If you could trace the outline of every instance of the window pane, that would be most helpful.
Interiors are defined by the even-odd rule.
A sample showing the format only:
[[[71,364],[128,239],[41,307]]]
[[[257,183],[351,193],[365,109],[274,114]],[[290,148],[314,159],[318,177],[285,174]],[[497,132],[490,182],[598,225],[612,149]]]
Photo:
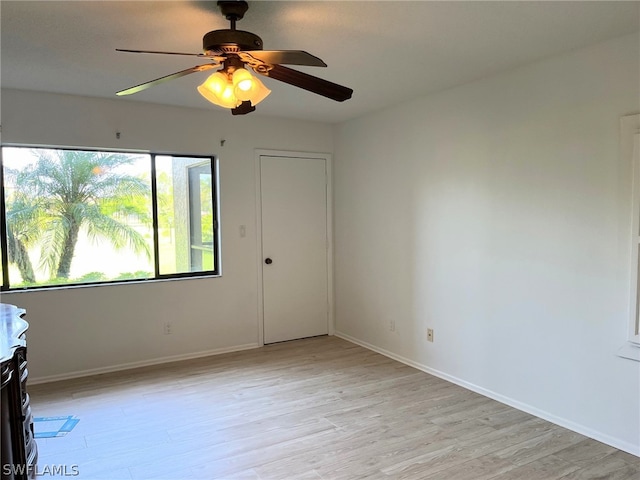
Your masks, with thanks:
[[[165,275],[178,273],[199,272],[211,272],[216,270],[215,251],[215,231],[214,187],[211,158],[200,158],[169,156],[156,156],[156,179],[158,203],[158,238],[160,274]]]
[[[9,279],[11,288],[31,286],[81,283],[153,277],[153,247],[150,177],[150,156],[110,152],[5,147],[3,152]]]

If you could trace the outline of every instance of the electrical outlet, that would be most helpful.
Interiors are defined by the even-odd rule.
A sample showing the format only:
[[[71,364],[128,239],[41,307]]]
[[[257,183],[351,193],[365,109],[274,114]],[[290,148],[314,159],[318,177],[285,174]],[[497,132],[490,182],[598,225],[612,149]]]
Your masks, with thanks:
[[[163,331],[164,335],[170,335],[172,332],[172,324],[169,322],[165,322],[163,325]]]
[[[396,328],[395,320],[390,320],[389,325],[389,329],[391,332],[395,332]]]
[[[427,341],[432,342],[434,341],[434,333],[433,329],[429,328],[427,330]]]

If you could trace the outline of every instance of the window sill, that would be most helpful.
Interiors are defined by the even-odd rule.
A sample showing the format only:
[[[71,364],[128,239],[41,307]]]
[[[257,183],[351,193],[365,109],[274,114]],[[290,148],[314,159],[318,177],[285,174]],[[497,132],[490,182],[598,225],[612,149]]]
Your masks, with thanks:
[[[216,274],[199,274],[168,276],[157,278],[134,279],[117,281],[107,281],[95,283],[91,283],[60,285],[47,285],[31,287],[6,289],[0,292],[2,294],[8,294],[28,292],[62,290],[100,287],[109,286],[134,285],[165,282],[213,278],[222,278],[222,273]]]
[[[640,362],[640,345],[632,342],[628,342],[620,348],[617,353],[619,357],[635,361]]]

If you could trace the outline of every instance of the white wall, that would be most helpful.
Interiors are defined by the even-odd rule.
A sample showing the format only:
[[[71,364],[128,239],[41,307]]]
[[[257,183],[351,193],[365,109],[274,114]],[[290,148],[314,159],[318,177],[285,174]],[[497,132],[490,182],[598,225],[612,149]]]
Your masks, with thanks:
[[[334,181],[336,330],[348,337],[594,437],[640,455],[640,364],[615,355],[627,338],[630,169],[618,156],[619,117],[639,111],[639,37],[632,35],[423,98],[345,123],[336,128]],[[435,343],[426,343],[426,327],[435,329]],[[389,331],[389,321],[395,320],[396,332]]]
[[[121,364],[152,361],[161,358],[258,345],[258,331],[255,172],[254,148],[331,153],[333,147],[331,126],[323,124],[254,116],[234,117],[229,113],[211,109],[186,109],[133,102],[129,99],[107,100],[9,90],[2,90],[2,140],[6,143],[14,143],[152,150],[158,152],[201,154],[215,154],[220,158],[222,258],[222,278],[214,278],[12,293],[2,294],[1,301],[26,308],[30,329],[28,333],[30,379],[68,375],[80,371],[109,368]],[[162,326],[166,318],[172,319],[174,332],[164,336]],[[246,225],[246,238],[240,238],[239,226]],[[219,146],[221,138],[226,140],[224,147]],[[121,138],[116,140],[116,131],[121,132]]]

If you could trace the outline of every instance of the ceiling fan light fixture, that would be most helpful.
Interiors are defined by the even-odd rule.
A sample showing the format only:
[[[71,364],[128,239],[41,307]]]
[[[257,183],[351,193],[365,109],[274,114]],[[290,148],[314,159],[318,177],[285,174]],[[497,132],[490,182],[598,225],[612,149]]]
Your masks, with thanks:
[[[249,71],[243,68],[239,68],[234,71],[232,79],[234,86],[235,90],[239,93],[244,92],[249,92],[253,85],[253,78]]]
[[[198,92],[208,101],[218,106],[225,108],[235,108],[242,102],[234,95],[234,87],[227,74],[222,71],[218,71],[210,76],[201,85],[197,87]]]
[[[251,104],[255,106],[267,97],[271,92],[259,79],[255,77],[247,70],[243,68],[239,68],[234,71],[232,79],[234,87],[234,93],[237,98],[242,101],[251,101]]]
[[[208,101],[220,107],[232,109],[238,107],[242,102],[249,101],[254,106],[266,98],[271,92],[263,83],[244,68],[236,68],[230,76],[225,70],[221,70],[211,75],[201,85],[197,87],[198,92]]]

